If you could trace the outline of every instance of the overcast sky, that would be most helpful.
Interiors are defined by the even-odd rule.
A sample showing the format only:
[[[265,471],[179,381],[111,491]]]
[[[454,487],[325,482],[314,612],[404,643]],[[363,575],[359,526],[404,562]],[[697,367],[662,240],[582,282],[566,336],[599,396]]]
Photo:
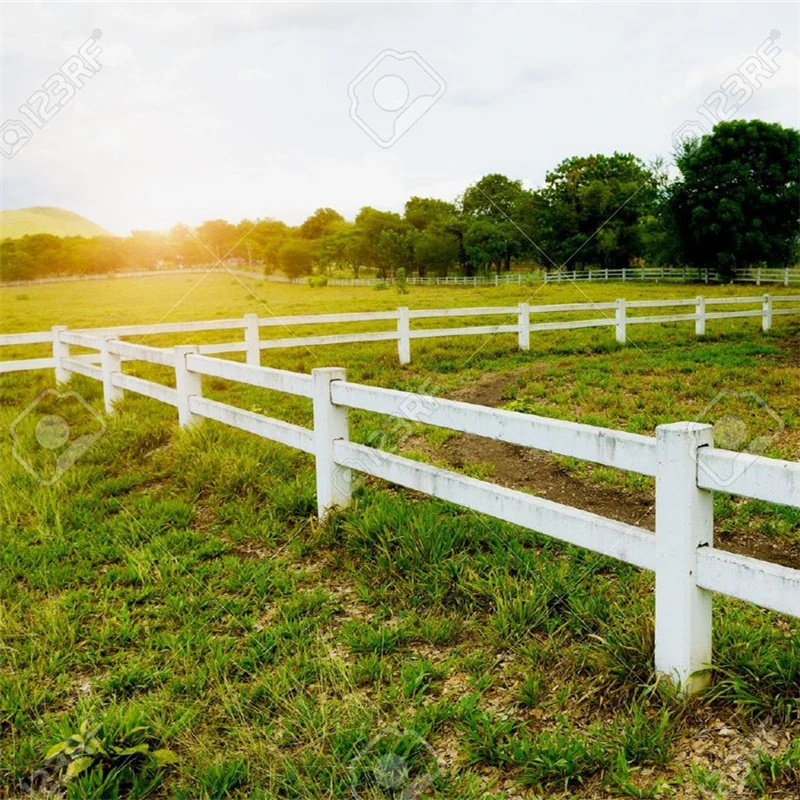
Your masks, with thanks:
[[[674,131],[695,132],[711,124],[698,109],[709,99],[707,115],[765,119],[797,127],[800,119],[797,3],[466,4],[366,3],[76,4],[78,3],[2,3],[2,116],[4,157],[0,157],[3,209],[47,204],[71,209],[120,234],[222,217],[231,220],[272,216],[296,224],[320,206],[332,206],[351,219],[363,204],[398,211],[412,194],[452,199],[483,174],[500,171],[533,187],[541,185],[547,171],[568,156],[628,150],[649,161],[659,155],[671,160]],[[87,68],[73,79],[84,85],[73,93],[52,75],[81,48]],[[57,112],[39,127],[18,108],[25,102],[34,119]],[[739,69],[756,71],[745,84]]]

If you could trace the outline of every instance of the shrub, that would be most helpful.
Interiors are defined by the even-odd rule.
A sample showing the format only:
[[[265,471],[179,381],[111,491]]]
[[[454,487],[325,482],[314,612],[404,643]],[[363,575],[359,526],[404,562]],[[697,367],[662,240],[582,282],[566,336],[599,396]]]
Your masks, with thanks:
[[[408,293],[407,274],[405,268],[400,268],[396,269],[395,278],[395,286],[399,294],[404,294]]]

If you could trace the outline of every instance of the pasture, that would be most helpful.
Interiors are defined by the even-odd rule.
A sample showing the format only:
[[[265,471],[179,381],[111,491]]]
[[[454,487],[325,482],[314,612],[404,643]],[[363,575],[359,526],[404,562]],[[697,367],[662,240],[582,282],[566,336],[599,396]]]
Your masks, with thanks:
[[[168,749],[175,757],[127,759],[103,773],[90,769],[67,784],[68,798],[366,798],[412,796],[449,798],[562,797],[795,798],[800,780],[800,631],[796,620],[723,598],[715,598],[714,667],[710,688],[686,701],[653,674],[653,577],[633,567],[369,478],[357,488],[354,505],[318,524],[311,457],[209,422],[187,431],[177,428],[174,409],[128,394],[89,449],[51,486],[42,486],[13,458],[8,437],[2,439],[2,528],[0,552],[0,796],[19,797],[51,748],[82,728],[99,724],[108,746]],[[261,363],[300,372],[323,366],[344,366],[350,380],[647,434],[663,423],[699,419],[723,425],[733,417],[747,421],[747,436],[769,439],[766,454],[796,461],[800,450],[800,319],[780,316],[766,334],[753,319],[709,321],[706,337],[696,339],[691,323],[636,326],[626,347],[615,344],[613,329],[537,332],[527,353],[508,335],[414,341],[412,364],[400,367],[393,342],[266,351]],[[465,288],[413,287],[408,295],[362,288],[308,288],[193,275],[0,289],[1,332],[223,318],[367,310],[573,302],[759,294],[752,286],[597,284]],[[653,526],[653,483],[649,478],[413,423],[386,427],[385,420],[361,411],[352,415],[351,438],[644,527]],[[717,544],[787,566],[800,567],[800,510],[719,495],[714,502]],[[307,426],[312,410],[304,400],[211,379],[207,396]],[[0,426],[4,431],[53,379],[52,370],[0,376]],[[223,341],[224,333],[147,337],[148,345]],[[102,410],[100,385],[76,375],[69,387]],[[366,766],[378,758],[385,767],[382,780],[368,780]],[[23,357],[23,348],[8,347],[1,358]],[[149,365],[140,374],[167,377]]]

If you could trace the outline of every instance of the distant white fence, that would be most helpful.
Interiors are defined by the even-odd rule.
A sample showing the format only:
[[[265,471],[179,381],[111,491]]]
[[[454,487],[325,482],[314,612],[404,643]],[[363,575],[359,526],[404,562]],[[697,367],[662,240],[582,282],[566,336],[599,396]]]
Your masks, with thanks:
[[[223,267],[205,266],[177,269],[144,270],[136,271],[121,271],[105,273],[54,276],[28,280],[5,281],[0,283],[0,287],[17,287],[55,284],[59,283],[149,277],[156,277],[165,275],[218,274],[230,274],[257,280],[264,280],[269,278],[262,273],[258,273]]]
[[[612,269],[593,269],[544,272],[543,282],[602,281],[673,281],[715,283],[718,279],[716,273],[707,269],[697,269],[682,267],[629,267]],[[732,282],[737,283],[753,283],[758,286],[771,283],[787,286],[800,284],[800,267],[779,269],[773,268],[755,268],[735,271]]]
[[[800,464],[713,448],[711,425],[684,422],[659,426],[654,437],[530,415],[406,392],[348,382],[343,368],[316,369],[309,375],[205,356],[198,345],[158,348],[121,341],[111,335],[55,329],[53,364],[59,384],[77,373],[102,382],[106,412],[111,412],[127,390],[176,407],[183,428],[206,418],[300,450],[315,457],[318,516],[351,502],[353,472],[369,475],[655,572],[655,667],[690,693],[705,685],[712,660],[712,593],[722,594],[800,618],[800,571],[718,549],[713,546],[713,490],[800,508]],[[352,409],[413,421],[652,476],[656,484],[656,528],[655,532],[350,441],[348,413]],[[202,379],[208,376],[310,399],[313,405],[313,427],[309,429],[204,397]],[[123,361],[145,362],[173,368],[175,388],[123,373]],[[70,347],[90,348],[95,353],[93,360],[70,354]],[[381,312],[380,319],[395,319],[394,312]],[[416,317],[433,316],[435,312],[415,312]],[[411,314],[405,312],[398,318],[407,322]],[[229,327],[241,327],[240,321],[229,321]]]
[[[545,283],[596,281],[673,281],[715,283],[720,279],[712,270],[681,267],[625,267],[621,268],[589,268],[582,270],[555,270],[517,271],[474,276],[455,275],[451,276],[408,276],[408,286],[462,286],[466,287],[522,285]],[[266,274],[234,268],[209,265],[183,268],[50,277],[38,279],[1,282],[0,287],[16,287],[79,281],[189,274],[228,274],[250,279],[301,285],[308,284],[308,277],[290,278],[276,274]],[[753,268],[736,271],[731,282],[737,283],[794,285],[800,284],[800,267],[787,268]],[[394,285],[394,279],[369,278],[327,278],[327,285],[345,287],[373,287],[379,284]]]
[[[627,328],[631,325],[694,322],[696,336],[705,335],[707,321],[738,318],[760,318],[762,331],[770,330],[775,316],[800,314],[800,306],[784,307],[788,303],[800,303],[800,295],[765,295],[754,297],[703,297],[661,300],[633,300],[619,299],[611,302],[502,306],[412,310],[405,307],[387,311],[276,317],[261,317],[252,313],[238,319],[114,326],[100,329],[81,329],[70,336],[109,334],[117,337],[211,331],[238,330],[245,332],[243,340],[200,345],[200,352],[206,355],[245,352],[248,364],[260,365],[263,350],[364,342],[397,341],[399,362],[404,365],[411,362],[411,340],[490,334],[516,334],[520,350],[530,350],[531,333],[613,326],[617,343],[624,344],[627,340]],[[394,329],[389,330],[261,339],[261,328],[282,328],[290,332],[301,326],[358,323],[374,321],[394,322]],[[68,328],[56,326],[51,331],[0,335],[0,347],[52,343],[55,351],[67,340],[63,337]],[[512,323],[439,328],[411,327],[415,320],[477,318],[493,316],[512,318]],[[0,361],[0,373],[55,367],[52,357]],[[531,318],[579,312],[593,312],[592,318],[533,322]],[[691,308],[690,313],[644,314],[630,313],[646,309],[672,309]],[[713,306],[756,306],[756,308],[709,310]]]

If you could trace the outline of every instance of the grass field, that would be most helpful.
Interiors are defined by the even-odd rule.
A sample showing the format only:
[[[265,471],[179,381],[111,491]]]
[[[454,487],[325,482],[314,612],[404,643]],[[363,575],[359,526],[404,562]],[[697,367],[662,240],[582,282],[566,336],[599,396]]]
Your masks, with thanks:
[[[99,428],[96,442],[51,486],[42,486],[12,457],[9,437],[3,436],[0,560],[0,797],[25,797],[32,776],[46,790],[59,790],[67,757],[47,752],[68,737],[86,771],[66,783],[66,798],[507,798],[561,797],[796,798],[800,792],[800,631],[797,622],[738,602],[715,597],[715,668],[710,689],[684,702],[652,674],[653,576],[626,565],[370,479],[358,488],[354,505],[321,527],[316,521],[311,457],[212,423],[180,432],[173,409],[128,394],[112,417],[93,418],[76,400],[55,412]],[[697,341],[691,324],[631,326],[629,346],[615,345],[612,329],[535,334],[525,354],[510,335],[412,342],[412,365],[399,367],[394,342],[265,352],[262,363],[305,372],[319,366],[345,366],[351,379],[645,433],[668,421],[742,418],[770,455],[797,460],[800,450],[800,318],[779,317],[766,335],[756,319],[708,322],[708,335]],[[412,289],[411,293],[242,283],[232,277],[173,276],[0,290],[2,332],[99,325],[359,310],[568,302],[722,294],[757,295],[756,287],[605,285]],[[385,418],[353,412],[351,437],[649,527],[654,491],[649,479],[417,425],[387,426]],[[800,567],[800,511],[720,495],[715,501],[716,537],[721,546]],[[309,402],[209,379],[206,395],[302,424],[311,422]],[[4,431],[54,378],[45,372],[0,376],[0,426]],[[70,387],[101,410],[100,385],[76,376]],[[2,357],[46,355],[46,348],[3,348]],[[220,341],[230,334],[217,332],[181,341]],[[140,373],[169,380],[168,372],[144,367]],[[177,337],[150,337],[148,343],[177,343]]]

